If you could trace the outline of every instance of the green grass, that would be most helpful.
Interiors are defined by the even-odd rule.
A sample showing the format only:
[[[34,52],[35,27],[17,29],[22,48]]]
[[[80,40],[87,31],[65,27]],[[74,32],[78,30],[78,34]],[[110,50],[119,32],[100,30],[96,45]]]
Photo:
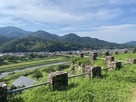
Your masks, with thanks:
[[[24,62],[24,61],[16,63],[12,63],[7,65],[0,66],[0,70],[1,74],[3,72],[9,71],[12,71],[16,69],[23,69],[27,67],[29,67],[41,65],[53,63],[61,61],[59,62],[64,61],[68,60],[64,57],[57,56],[59,57],[54,57],[43,59],[39,59],[27,61]]]
[[[83,77],[79,77],[71,79],[69,79],[69,85],[65,90],[59,91],[53,91],[48,87],[50,86],[42,86],[28,90],[24,91],[23,94],[16,96],[12,99],[11,97],[9,100],[9,102],[17,102],[17,100],[21,100],[18,102],[130,102],[130,101],[132,97],[130,97],[132,93],[131,87],[133,86],[134,82],[136,79],[132,77],[136,76],[135,75],[134,72],[129,73],[129,71],[126,75],[124,72],[126,68],[123,69],[119,71],[105,72],[101,73],[103,74],[102,78],[98,78],[92,79]],[[130,69],[131,71],[131,68]]]
[[[54,65],[42,67],[38,69],[42,74],[43,76],[43,78],[38,78],[41,80],[38,80],[38,84],[39,83],[47,81],[47,73],[54,71],[63,70],[64,70],[64,68],[67,73],[69,65],[67,64],[61,64],[59,65]],[[12,73],[5,77],[0,79],[0,81],[5,81],[8,85],[10,87],[12,82],[14,81],[21,76],[25,76],[35,80],[37,79],[32,77],[32,76],[35,72],[36,69],[32,69],[34,70],[29,70],[21,72],[13,73]]]
[[[124,60],[125,62],[126,58],[136,58],[136,53],[121,53],[119,54],[112,55],[115,57],[115,60]]]
[[[59,91],[52,91],[52,89],[47,85],[40,86],[35,88],[22,91],[22,94],[16,95],[11,98],[8,99],[9,102],[132,102],[132,101],[134,98],[135,93],[134,90],[136,87],[136,64],[132,64],[134,65],[123,65],[123,67],[119,70],[106,71],[102,71],[102,77],[100,78],[95,78],[93,79],[82,76],[70,79],[68,81],[69,84],[67,88],[63,90]],[[115,58],[121,60],[122,60],[126,57],[130,58],[135,58],[135,55],[133,54],[118,54],[120,55],[116,55]],[[43,82],[46,81],[46,77],[47,73],[45,73],[44,68],[39,69],[43,72],[44,76],[44,77],[39,79],[39,82]],[[104,67],[106,66],[103,64],[104,60],[96,60],[94,63],[94,65],[98,65]],[[68,71],[70,69],[65,69],[65,71]],[[119,57],[123,57],[120,59],[119,58]],[[31,77],[31,75],[27,76],[30,77]]]

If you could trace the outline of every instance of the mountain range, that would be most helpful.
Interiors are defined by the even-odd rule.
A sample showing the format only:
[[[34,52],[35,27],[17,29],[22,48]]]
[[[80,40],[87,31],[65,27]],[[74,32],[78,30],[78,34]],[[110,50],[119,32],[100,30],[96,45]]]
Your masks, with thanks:
[[[85,37],[81,37],[76,34],[72,33],[66,34],[63,36],[59,36],[55,34],[52,34],[48,32],[42,30],[34,31],[36,32],[26,31],[25,30],[15,27],[9,26],[7,27],[0,27],[0,52],[21,52],[38,51],[61,51],[76,50],[85,49],[83,48],[91,49],[108,48],[120,48],[129,47],[129,46],[122,44],[113,43],[102,40],[96,39],[97,38]]]
[[[136,46],[136,41],[132,41],[124,43],[126,45]]]

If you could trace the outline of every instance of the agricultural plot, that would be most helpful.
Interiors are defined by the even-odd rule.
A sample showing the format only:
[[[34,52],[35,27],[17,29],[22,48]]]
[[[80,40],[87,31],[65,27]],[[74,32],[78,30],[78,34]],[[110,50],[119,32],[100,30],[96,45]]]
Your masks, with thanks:
[[[39,59],[27,61],[17,62],[19,63],[13,63],[6,65],[4,65],[0,66],[0,72],[2,73],[3,72],[16,70],[23,69],[29,67],[41,65],[53,63],[58,62],[66,61],[66,59],[67,58],[63,57],[57,56],[59,57],[53,57],[55,58],[51,57],[52,58]]]

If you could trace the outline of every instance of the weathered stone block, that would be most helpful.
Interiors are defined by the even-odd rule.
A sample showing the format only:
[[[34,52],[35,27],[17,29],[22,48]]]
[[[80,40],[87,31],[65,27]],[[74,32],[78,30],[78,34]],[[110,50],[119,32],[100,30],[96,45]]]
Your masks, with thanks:
[[[122,66],[121,62],[117,61],[112,61],[112,65],[114,69],[119,70]]]
[[[75,74],[76,71],[75,64],[71,63],[70,70],[69,69],[70,74]]]
[[[131,64],[131,58],[126,58],[126,62],[127,64]]]
[[[114,61],[114,57],[112,56],[106,56],[105,59],[105,64],[109,67],[113,66],[112,65],[112,61]]]
[[[58,90],[67,86],[68,86],[68,73],[67,72],[57,71],[55,72],[53,72],[48,75],[48,78],[50,79],[48,79],[50,83],[52,86],[53,90]]]
[[[93,54],[95,58],[98,57],[98,53],[94,52]]]
[[[104,55],[105,56],[109,56],[111,54],[109,52],[105,52]]]
[[[79,53],[79,58],[84,58],[84,53]]]
[[[135,57],[132,61],[132,64],[136,64],[136,60]]]
[[[136,58],[128,58],[126,59],[127,63],[132,64],[136,64]]]
[[[101,77],[101,67],[99,66],[93,66],[95,67],[91,67],[89,72],[89,76],[92,78],[99,77]]]
[[[82,73],[87,73],[91,67],[92,66],[82,66]]]
[[[97,59],[96,56],[97,58],[97,53],[92,53],[89,55],[89,59],[91,63],[95,62],[93,61]]]
[[[7,102],[7,84],[4,82],[0,82],[0,102]]]

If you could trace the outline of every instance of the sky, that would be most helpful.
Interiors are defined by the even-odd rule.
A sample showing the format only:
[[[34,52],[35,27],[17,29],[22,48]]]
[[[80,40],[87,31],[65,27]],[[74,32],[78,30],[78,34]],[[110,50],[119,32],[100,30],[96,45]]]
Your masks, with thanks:
[[[21,28],[28,31],[33,31],[42,30],[55,34],[62,36],[62,35],[70,33],[75,33],[80,36],[88,36],[92,38],[96,38],[107,41],[111,42],[122,43],[130,41],[136,41],[136,0],[0,0],[0,27],[13,26]]]

